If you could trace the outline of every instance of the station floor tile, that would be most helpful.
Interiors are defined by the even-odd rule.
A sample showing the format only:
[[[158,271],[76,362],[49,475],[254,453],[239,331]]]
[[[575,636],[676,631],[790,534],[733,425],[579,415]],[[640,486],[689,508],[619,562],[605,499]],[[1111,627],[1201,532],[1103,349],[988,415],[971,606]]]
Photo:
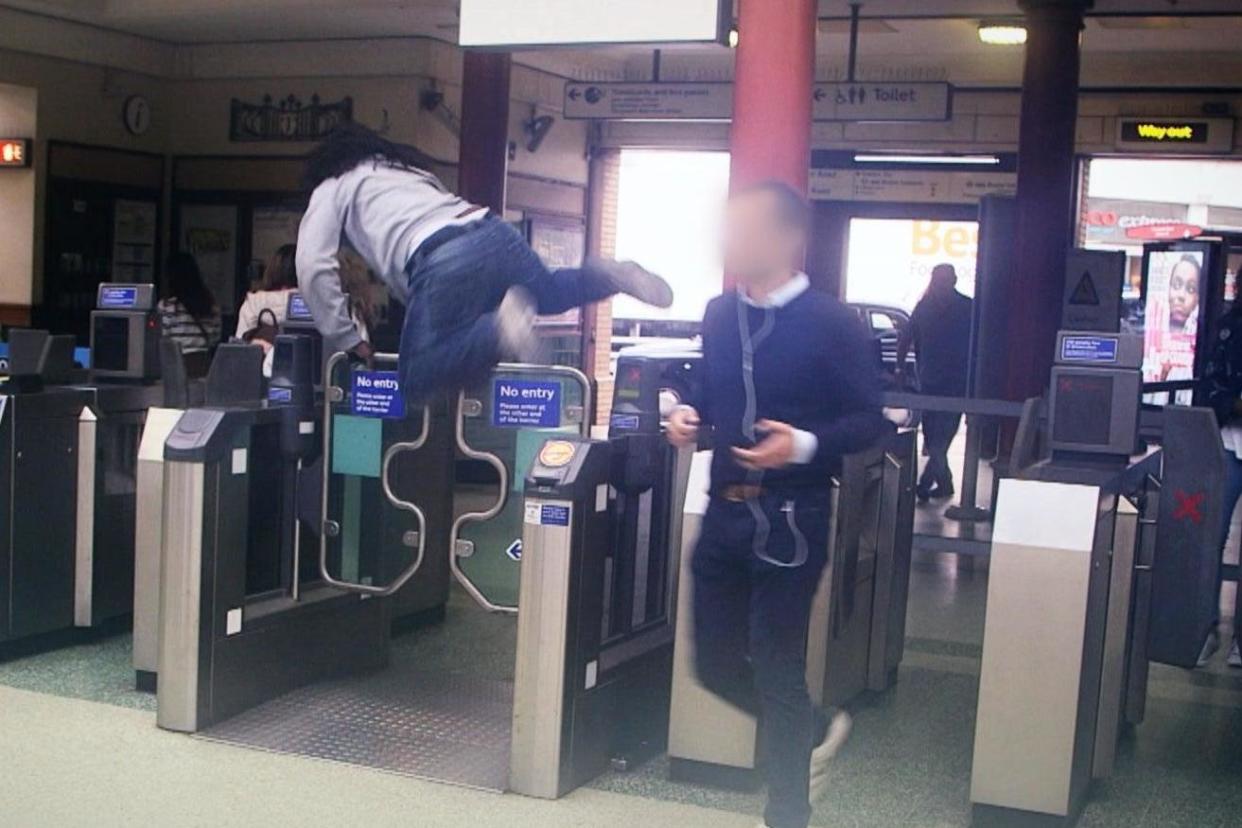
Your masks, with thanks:
[[[121,635],[0,662],[0,719],[32,715],[46,744],[37,756],[12,748],[21,731],[1,722],[0,766],[12,769],[33,761],[36,768],[11,777],[0,773],[0,825],[75,825],[75,821],[12,820],[14,801],[34,807],[30,798],[9,798],[3,790],[20,780],[71,801],[81,786],[126,785],[133,769],[100,762],[75,729],[128,726],[142,733],[119,730],[111,736],[119,756],[139,742],[146,763],[176,763],[187,750],[204,778],[238,786],[235,795],[253,802],[256,816],[283,802],[290,818],[266,824],[293,824],[304,799],[314,804],[330,790],[351,802],[354,784],[395,793],[389,805],[362,808],[375,825],[668,825],[755,826],[762,809],[762,796],[672,782],[663,756],[624,773],[609,773],[578,794],[544,812],[520,797],[491,798],[484,807],[451,788],[393,776],[376,783],[374,771],[335,765],[324,788],[303,794],[301,786],[318,778],[320,762],[287,757],[251,778],[233,778],[233,768],[260,762],[247,751],[164,734],[153,727],[153,697],[133,691],[129,636]],[[960,566],[955,559],[931,555],[915,562],[905,659],[893,690],[854,704],[854,734],[836,761],[828,792],[813,816],[814,826],[944,828],[970,825],[969,782],[987,577],[985,561]],[[1193,672],[1153,665],[1146,721],[1122,742],[1115,776],[1096,785],[1080,823],[1085,828],[1221,828],[1239,825],[1242,795],[1242,676],[1216,663],[1210,670]],[[418,659],[428,666],[505,678],[513,673],[514,619],[476,611],[464,595],[455,594],[445,622],[394,639],[393,659]],[[211,795],[202,802],[225,816],[211,824],[260,825]],[[156,820],[167,825],[198,824],[172,803],[170,812],[189,821]],[[141,816],[148,803],[122,811]],[[585,801],[601,810],[574,810]],[[314,815],[298,824],[321,825]],[[608,821],[629,811],[630,821]],[[105,702],[106,708],[74,700]],[[167,792],[152,791],[153,802]],[[273,795],[286,787],[298,792]],[[47,775],[37,776],[41,760]],[[180,790],[172,779],[168,791]]]

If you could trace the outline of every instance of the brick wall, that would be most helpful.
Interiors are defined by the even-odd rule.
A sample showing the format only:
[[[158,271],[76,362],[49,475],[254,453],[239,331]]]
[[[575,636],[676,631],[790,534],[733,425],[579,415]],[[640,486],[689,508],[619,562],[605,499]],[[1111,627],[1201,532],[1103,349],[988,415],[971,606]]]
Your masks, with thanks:
[[[594,195],[597,214],[594,218],[596,234],[595,253],[601,257],[614,258],[616,250],[620,165],[620,153],[616,151],[599,152],[593,162],[597,166],[594,179],[599,191]],[[612,302],[597,304],[594,323],[595,378],[598,388],[596,425],[604,425],[608,423],[613,390],[613,378],[610,371],[611,363]]]

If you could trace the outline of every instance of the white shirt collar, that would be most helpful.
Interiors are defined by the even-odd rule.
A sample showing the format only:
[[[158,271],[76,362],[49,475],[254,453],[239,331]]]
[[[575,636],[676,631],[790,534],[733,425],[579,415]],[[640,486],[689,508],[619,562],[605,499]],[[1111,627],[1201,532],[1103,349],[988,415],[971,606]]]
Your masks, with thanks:
[[[763,301],[754,301],[748,294],[745,289],[739,289],[738,294],[742,301],[747,305],[758,308],[781,308],[788,304],[810,288],[809,278],[805,273],[799,272],[785,284],[768,294]]]

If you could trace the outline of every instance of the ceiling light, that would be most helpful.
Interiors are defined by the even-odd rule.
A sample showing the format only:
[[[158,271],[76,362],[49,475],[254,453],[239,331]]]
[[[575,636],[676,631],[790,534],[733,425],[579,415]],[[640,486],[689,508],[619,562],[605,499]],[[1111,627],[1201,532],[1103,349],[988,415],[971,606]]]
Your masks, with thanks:
[[[1024,44],[1027,40],[1027,30],[1025,26],[1019,23],[981,23],[978,28],[979,39],[986,44],[1008,46]]]
[[[996,166],[1000,164],[1000,158],[993,155],[909,155],[887,154],[856,154],[853,162],[862,164],[877,163],[900,164]]]

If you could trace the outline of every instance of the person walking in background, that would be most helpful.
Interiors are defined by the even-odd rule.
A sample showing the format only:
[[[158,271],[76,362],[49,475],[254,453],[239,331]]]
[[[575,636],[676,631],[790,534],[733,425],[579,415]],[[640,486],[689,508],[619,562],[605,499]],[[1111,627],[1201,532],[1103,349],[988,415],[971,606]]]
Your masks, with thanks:
[[[267,377],[271,376],[276,338],[287,318],[290,295],[297,290],[296,245],[289,244],[280,246],[268,261],[259,289],[248,293],[239,311],[235,339],[264,348],[263,374]]]
[[[296,265],[296,245],[289,244],[279,247],[267,262],[259,288],[247,294],[238,313],[238,321],[235,334],[236,339],[263,345],[268,350],[274,344],[277,329],[287,318],[289,295],[298,288]]]
[[[716,695],[762,720],[768,799],[764,822],[768,828],[807,828],[812,801],[826,789],[828,763],[848,737],[851,717],[843,710],[830,717],[810,699],[806,679],[806,648],[811,605],[828,556],[831,477],[840,470],[841,456],[869,447],[890,428],[881,413],[878,371],[869,337],[855,315],[828,294],[810,289],[808,277],[797,269],[807,241],[811,213],[804,199],[784,183],[770,182],[739,190],[728,203],[725,264],[739,287],[710,302],[703,321],[702,387],[669,416],[668,439],[677,447],[697,444],[701,430],[710,429],[713,454],[709,505],[692,561],[695,664],[699,680]]]
[[[962,397],[967,392],[972,324],[972,300],[956,290],[957,274],[952,264],[939,264],[933,270],[929,285],[899,337],[897,356],[898,380],[902,379],[910,347],[914,346],[920,393],[933,396]],[[952,473],[948,460],[948,451],[960,427],[962,416],[959,412],[925,411],[921,417],[927,461],[917,486],[917,495],[921,501],[951,497],[955,492]]]
[[[211,291],[204,282],[196,260],[190,253],[179,252],[171,254],[166,263],[166,282],[169,294],[158,303],[157,309],[164,338],[175,341],[179,347],[190,377],[205,377],[213,353],[222,336],[222,322],[220,310]]]
[[[534,361],[540,349],[534,322],[537,314],[554,314],[604,300],[622,291],[659,308],[672,305],[672,291],[664,280],[631,262],[588,259],[581,269],[548,270],[518,231],[485,208],[451,193],[429,170],[433,161],[415,148],[389,141],[358,123],[342,124],[310,154],[304,181],[312,196],[299,230],[297,270],[303,296],[329,348],[366,360],[374,353],[356,330],[342,286],[338,253],[345,240],[407,308],[400,344],[399,375],[406,401],[417,402],[437,392],[457,389],[483,378],[499,360]]]

